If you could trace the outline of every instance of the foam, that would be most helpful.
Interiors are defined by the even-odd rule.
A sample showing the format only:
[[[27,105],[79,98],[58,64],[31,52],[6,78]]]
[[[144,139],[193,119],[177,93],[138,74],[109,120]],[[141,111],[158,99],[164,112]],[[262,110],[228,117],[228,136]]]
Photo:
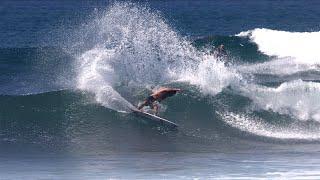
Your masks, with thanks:
[[[294,81],[286,82],[275,88],[261,86],[252,84],[245,87],[240,87],[239,90],[242,94],[252,99],[257,108],[267,110],[271,110],[278,113],[290,115],[302,121],[310,120],[319,121],[320,123],[320,84],[315,82],[305,82],[301,80],[296,80]]]
[[[284,58],[276,58],[266,62],[254,64],[241,65],[237,67],[237,70],[243,74],[243,73],[256,74],[262,74],[277,75],[281,76],[286,75],[291,75],[297,73],[310,71],[319,72],[320,70],[318,65],[316,64],[308,64],[296,63],[291,57],[288,57]]]
[[[317,140],[320,138],[319,127],[315,127],[309,130],[304,127],[302,127],[297,123],[288,124],[286,127],[283,127],[276,125],[268,123],[257,117],[251,116],[247,114],[238,114],[230,112],[220,114],[224,121],[228,124],[233,127],[252,134],[263,137],[282,139],[293,140],[310,140],[308,141]]]

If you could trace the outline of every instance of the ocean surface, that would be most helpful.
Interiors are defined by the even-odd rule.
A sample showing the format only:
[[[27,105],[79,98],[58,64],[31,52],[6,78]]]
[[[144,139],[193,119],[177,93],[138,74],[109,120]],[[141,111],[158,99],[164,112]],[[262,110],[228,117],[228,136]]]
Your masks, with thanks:
[[[267,0],[251,1],[159,0],[139,1],[59,0],[1,0],[0,5],[0,179],[320,179],[320,20],[320,1]],[[179,124],[178,128],[174,129],[133,115],[130,110],[132,106],[142,102],[151,92],[162,86],[182,88],[182,92],[161,102],[160,116]],[[221,57],[214,56],[211,51],[223,43],[228,55]]]

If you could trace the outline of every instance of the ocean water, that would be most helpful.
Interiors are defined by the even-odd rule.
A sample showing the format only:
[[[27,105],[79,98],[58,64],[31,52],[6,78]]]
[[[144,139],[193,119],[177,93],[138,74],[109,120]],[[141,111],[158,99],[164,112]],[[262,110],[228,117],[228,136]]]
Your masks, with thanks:
[[[169,1],[115,1],[85,0],[70,1],[2,0],[0,6],[0,179],[293,179],[320,179],[320,155],[320,59],[318,43],[320,39],[320,1],[231,1],[179,0]],[[183,89],[181,93],[162,102],[160,115],[180,125],[176,130],[130,114],[130,107],[139,103],[154,89],[161,86],[176,87]],[[210,52],[221,43],[225,45],[228,56],[221,58],[214,57]]]

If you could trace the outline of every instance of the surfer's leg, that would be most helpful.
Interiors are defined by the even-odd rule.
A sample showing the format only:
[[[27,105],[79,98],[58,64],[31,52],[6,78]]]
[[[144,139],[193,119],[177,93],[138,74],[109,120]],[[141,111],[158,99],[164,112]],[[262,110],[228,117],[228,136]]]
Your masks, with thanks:
[[[148,101],[144,101],[140,106],[138,106],[139,111],[140,110],[145,106],[146,106],[147,102]]]
[[[153,105],[153,110],[154,110],[156,115],[158,115],[159,106],[156,104]]]
[[[157,114],[157,105],[153,103],[150,103],[149,106],[152,111],[153,109],[154,114]]]
[[[150,96],[142,103],[144,104],[141,104],[138,108],[139,110],[143,108],[145,106],[150,106],[151,109],[153,109],[153,105],[154,99],[152,96]]]

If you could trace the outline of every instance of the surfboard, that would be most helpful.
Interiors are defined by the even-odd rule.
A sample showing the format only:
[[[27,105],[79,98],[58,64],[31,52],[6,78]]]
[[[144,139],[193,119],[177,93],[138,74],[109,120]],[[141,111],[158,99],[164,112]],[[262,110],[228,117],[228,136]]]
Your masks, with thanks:
[[[137,109],[132,109],[132,112],[136,115],[140,117],[146,118],[146,119],[154,121],[160,123],[162,125],[169,126],[175,128],[179,127],[178,126],[177,124],[168,120],[157,116],[146,112],[143,112]]]

